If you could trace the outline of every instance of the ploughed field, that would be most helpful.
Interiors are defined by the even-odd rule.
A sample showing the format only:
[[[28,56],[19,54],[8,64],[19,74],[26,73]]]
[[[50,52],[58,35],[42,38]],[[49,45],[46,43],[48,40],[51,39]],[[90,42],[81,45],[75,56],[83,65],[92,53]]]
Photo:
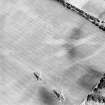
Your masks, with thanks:
[[[79,105],[87,97],[88,93],[92,91],[93,87],[95,87],[101,78],[105,70],[104,69],[104,47],[105,37],[104,32],[100,30],[95,26],[86,20],[75,13],[65,8],[58,3],[50,0],[28,0],[18,1],[12,0],[13,1],[0,0],[0,7],[1,8],[0,15],[0,104],[3,105]]]

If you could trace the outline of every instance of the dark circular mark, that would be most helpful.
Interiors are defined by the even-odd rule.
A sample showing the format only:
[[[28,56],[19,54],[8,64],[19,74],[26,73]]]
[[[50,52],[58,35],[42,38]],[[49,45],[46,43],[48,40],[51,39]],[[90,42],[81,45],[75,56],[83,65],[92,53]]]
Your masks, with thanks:
[[[50,91],[46,88],[41,88],[40,91],[40,98],[43,104],[46,105],[55,105],[56,103],[56,97],[52,91]]]
[[[82,36],[82,32],[80,28],[74,28],[72,31],[71,36],[70,34],[70,39],[77,40],[79,40]]]
[[[87,73],[82,76],[82,78],[81,76],[79,80],[80,86],[81,86],[86,89],[91,91],[94,87],[95,89],[95,87],[97,83],[97,81],[100,77],[101,79],[102,74],[103,73],[99,72],[96,70],[92,68],[88,68],[90,69],[86,72]]]

